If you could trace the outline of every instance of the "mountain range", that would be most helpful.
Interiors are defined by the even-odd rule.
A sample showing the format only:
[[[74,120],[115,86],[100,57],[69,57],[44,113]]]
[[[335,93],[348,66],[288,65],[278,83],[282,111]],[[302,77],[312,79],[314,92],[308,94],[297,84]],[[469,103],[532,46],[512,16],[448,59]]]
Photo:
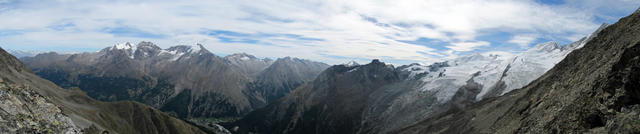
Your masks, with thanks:
[[[242,53],[230,55],[224,57],[216,56],[199,44],[191,46],[183,45],[162,49],[150,42],[141,42],[136,45],[129,43],[124,43],[105,48],[97,52],[70,54],[44,53],[33,57],[22,58],[26,65],[32,68],[36,74],[57,84],[64,88],[78,87],[86,92],[90,96],[99,100],[108,101],[129,100],[141,102],[182,118],[209,117],[223,118],[228,117],[238,117],[283,96],[303,83],[314,78],[321,71],[329,66],[323,63],[287,57],[275,60],[267,59],[259,59],[254,56]]]
[[[273,103],[264,108],[253,111],[237,122],[225,125],[229,127],[239,127],[237,133],[389,133],[452,110],[463,109],[469,105],[488,98],[498,97],[527,85],[542,75],[563,59],[570,53],[581,48],[588,42],[597,36],[599,32],[606,28],[608,24],[603,24],[598,30],[586,37],[576,42],[561,46],[554,42],[541,43],[514,57],[506,58],[499,55],[482,55],[476,53],[447,61],[439,62],[426,66],[418,64],[405,65],[397,67],[375,60],[365,65],[360,65],[356,63],[332,66],[321,74],[313,81],[301,87],[283,99]]]

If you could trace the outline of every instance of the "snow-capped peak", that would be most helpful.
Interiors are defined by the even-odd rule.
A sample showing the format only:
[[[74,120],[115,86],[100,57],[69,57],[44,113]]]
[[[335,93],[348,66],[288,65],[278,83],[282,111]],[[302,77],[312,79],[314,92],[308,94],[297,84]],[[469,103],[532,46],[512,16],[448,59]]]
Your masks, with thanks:
[[[245,61],[251,59],[249,57],[243,56],[245,57],[242,57],[239,59]]]
[[[201,44],[196,44],[194,45],[180,45],[171,47],[167,49],[163,49],[160,54],[173,56],[172,57],[170,60],[173,61],[177,60],[181,57],[186,54],[196,53],[203,54],[199,52],[206,50]]]
[[[193,45],[191,46],[192,52],[198,52],[202,50],[204,50],[204,46],[200,44],[195,44],[197,45]]]
[[[133,49],[131,48],[135,49],[136,48],[132,46],[134,45],[130,45],[132,44],[128,42],[124,43],[119,43],[115,45],[114,46],[112,49]]]
[[[346,67],[351,67],[361,65],[359,64],[355,61],[350,61],[341,65],[344,65]]]
[[[115,45],[112,48],[111,46],[111,50],[122,50],[126,52],[129,57],[129,58],[133,59],[134,58],[134,54],[136,51],[137,47],[128,42],[124,43],[119,43]]]

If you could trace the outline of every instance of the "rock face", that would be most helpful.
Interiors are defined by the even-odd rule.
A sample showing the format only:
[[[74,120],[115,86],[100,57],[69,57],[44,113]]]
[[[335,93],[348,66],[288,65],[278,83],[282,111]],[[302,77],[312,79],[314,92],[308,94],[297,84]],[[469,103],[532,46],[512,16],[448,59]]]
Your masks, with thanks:
[[[15,85],[6,85],[0,81],[0,101],[2,102],[0,105],[1,112],[0,113],[0,133],[78,133],[82,131],[72,122],[70,118],[63,114],[60,108],[49,102],[42,96],[33,90],[27,87]]]
[[[637,12],[600,31],[596,37],[587,42],[582,49],[575,50],[553,68],[536,80],[524,87],[495,98],[490,98],[464,108],[450,111],[407,128],[397,133],[640,133],[640,128],[640,93],[640,59],[640,13]]]
[[[38,77],[28,68],[17,59],[0,48],[0,99],[2,103],[0,105],[0,131],[3,133],[101,133],[105,132],[126,133],[204,133],[202,130],[181,120],[175,118],[157,110],[139,103],[123,101],[114,103],[95,101],[78,89],[63,89],[48,81]]]
[[[247,115],[241,120],[234,123],[224,124],[228,127],[239,127],[239,133],[249,133],[253,132],[264,133],[390,133],[452,110],[463,109],[469,105],[485,99],[500,96],[530,83],[550,69],[572,51],[582,48],[585,43],[596,37],[600,31],[609,25],[604,24],[594,33],[574,43],[562,46],[552,42],[539,44],[525,52],[512,57],[504,57],[497,55],[489,55],[473,54],[426,66],[415,64],[401,66],[396,68],[390,65],[385,65],[378,61],[365,65],[354,63],[334,66],[328,69],[313,82],[303,86],[288,96],[262,109],[257,110]],[[387,77],[391,78],[386,81],[375,81],[367,76],[380,76]],[[376,66],[384,66],[387,70],[371,68]],[[349,83],[329,82],[329,80],[340,81]],[[376,70],[381,72],[370,71]]]
[[[65,88],[78,87],[86,92],[90,97],[105,101],[133,100],[155,107],[176,116],[184,118],[199,117],[238,117],[256,108],[261,107],[270,102],[283,96],[303,83],[312,79],[321,71],[328,67],[327,64],[294,58],[285,58],[282,60],[259,59],[254,56],[246,54],[235,54],[224,57],[220,57],[213,54],[200,45],[188,46],[176,46],[163,49],[149,42],[141,42],[136,45],[129,43],[117,44],[94,53],[85,53],[69,55],[60,55],[53,53],[48,53],[29,58],[21,58],[36,74]],[[285,59],[292,61],[287,63]]]

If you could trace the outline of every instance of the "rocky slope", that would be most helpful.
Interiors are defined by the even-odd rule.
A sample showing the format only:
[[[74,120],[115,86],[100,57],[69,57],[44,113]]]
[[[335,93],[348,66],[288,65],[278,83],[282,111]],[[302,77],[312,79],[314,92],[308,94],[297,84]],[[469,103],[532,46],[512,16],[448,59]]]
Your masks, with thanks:
[[[262,109],[256,110],[235,123],[224,124],[228,127],[239,127],[238,132],[243,133],[255,132],[268,133],[388,133],[408,126],[430,118],[450,110],[462,109],[478,101],[488,98],[499,96],[528,84],[546,72],[563,59],[571,52],[581,48],[587,42],[596,37],[600,31],[609,25],[603,24],[596,32],[574,43],[562,46],[552,42],[539,44],[525,52],[512,57],[504,57],[497,55],[488,55],[474,54],[426,66],[415,64],[396,67],[376,61],[366,65],[359,65],[355,63],[333,66],[318,77],[314,82],[303,86],[288,96]],[[378,81],[368,76],[378,76],[387,77],[391,78]],[[372,68],[376,66],[384,66],[387,70]],[[349,83],[332,82],[328,80],[344,81]],[[360,70],[376,70],[381,72],[365,71]]]
[[[0,99],[2,102],[0,105],[0,131],[3,133],[101,133],[105,132],[112,133],[204,133],[202,130],[181,120],[175,118],[157,110],[139,103],[122,101],[113,103],[107,102],[102,102],[91,99],[78,89],[63,89],[48,81],[38,77],[28,68],[17,59],[0,48]]]
[[[2,102],[0,105],[1,112],[0,113],[0,133],[77,133],[81,132],[80,128],[76,126],[76,125],[69,117],[62,113],[61,109],[47,100],[47,99],[28,87],[16,85],[7,85],[0,79],[0,101]]]
[[[128,43],[118,44],[104,49],[98,52],[67,55],[61,55],[53,53],[42,54],[35,57],[22,59],[36,74],[65,88],[78,87],[86,91],[88,95],[99,100],[107,101],[130,100],[141,102],[182,118],[203,117],[238,117],[254,109],[262,106],[282,96],[298,86],[314,77],[328,66],[327,64],[294,58],[288,59],[299,62],[281,62],[280,60],[260,59],[248,54],[235,54],[224,57],[220,57],[213,54],[200,45],[190,46],[176,46],[163,49],[149,42],[141,42],[136,45]],[[281,70],[291,70],[284,74]]]
[[[490,98],[462,109],[453,110],[431,119],[425,120],[398,133],[640,133],[640,101],[639,97],[640,67],[640,12],[636,12],[603,30],[582,48],[574,51],[549,71],[536,80],[524,87],[496,98]]]

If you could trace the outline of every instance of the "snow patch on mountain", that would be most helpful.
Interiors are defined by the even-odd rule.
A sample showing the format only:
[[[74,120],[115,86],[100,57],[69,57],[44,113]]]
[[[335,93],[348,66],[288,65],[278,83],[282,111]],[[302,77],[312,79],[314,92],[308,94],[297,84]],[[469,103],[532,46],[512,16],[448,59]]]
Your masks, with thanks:
[[[444,62],[449,66],[439,67],[440,68],[433,67],[429,70],[427,66],[414,65],[406,69],[412,70],[410,76],[414,76],[418,74],[429,73],[420,79],[425,83],[420,90],[434,92],[439,102],[445,102],[451,99],[452,96],[457,92],[459,88],[466,84],[468,79],[474,78],[475,81],[479,83],[487,83],[494,82],[499,75],[501,69],[504,68],[502,64],[504,60],[500,60],[497,56],[486,56],[474,52],[474,54],[457,58],[450,61]]]
[[[250,58],[245,56],[244,56],[239,59],[245,61],[250,60]]]
[[[111,48],[110,50],[114,51],[119,50],[125,51],[128,56],[130,59],[134,59],[134,53],[136,52],[137,46],[135,46],[128,42],[124,43],[120,43],[116,44],[112,47]]]
[[[202,45],[198,44],[194,45],[180,45],[168,48],[169,49],[164,49],[160,51],[160,55],[167,55],[171,58],[168,60],[172,61],[175,61],[186,55],[185,59],[186,58],[190,57],[191,54],[196,54],[201,55],[203,51],[204,50]]]
[[[348,62],[340,65],[342,65],[346,67],[350,67],[359,66],[360,64],[355,61],[350,61]]]
[[[185,53],[178,50],[169,50],[163,49],[165,50],[161,50],[160,54],[163,55],[161,54],[167,55],[171,57],[170,60],[171,61],[175,61],[177,60],[185,54]]]
[[[119,43],[115,45],[114,45],[113,49],[129,49],[136,48],[134,47],[128,42],[124,43]]]
[[[415,63],[416,64],[412,64],[407,67],[402,69],[404,71],[410,72],[409,77],[413,78],[414,77],[420,74],[427,73],[429,72],[429,70],[427,66],[423,66],[419,64]]]

